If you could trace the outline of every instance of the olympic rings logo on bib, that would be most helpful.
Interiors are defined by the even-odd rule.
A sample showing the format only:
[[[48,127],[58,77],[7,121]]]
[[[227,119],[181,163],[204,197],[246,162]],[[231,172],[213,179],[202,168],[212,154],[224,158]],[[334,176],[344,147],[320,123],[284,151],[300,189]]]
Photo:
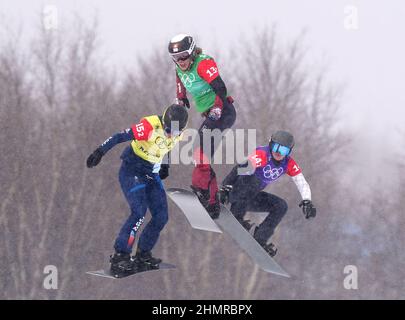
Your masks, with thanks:
[[[271,166],[270,165],[266,165],[263,169],[264,177],[268,179],[272,179],[272,180],[276,179],[282,175],[284,170],[283,169],[282,167],[278,168],[271,168]]]

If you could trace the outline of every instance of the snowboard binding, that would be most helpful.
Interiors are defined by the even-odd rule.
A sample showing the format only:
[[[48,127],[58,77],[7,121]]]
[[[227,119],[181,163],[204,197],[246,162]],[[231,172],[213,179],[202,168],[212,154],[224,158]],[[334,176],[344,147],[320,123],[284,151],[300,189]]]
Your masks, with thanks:
[[[258,229],[258,227],[257,226],[253,232],[253,236],[255,239],[266,252],[272,257],[274,257],[276,254],[278,249],[277,249],[273,243],[271,243],[267,244],[267,242],[263,242],[263,240],[261,240],[257,239],[257,237],[256,233]]]
[[[125,277],[132,274],[136,272],[136,267],[133,262],[129,254],[123,253],[114,253],[116,254],[110,256],[110,264],[111,262],[110,271],[111,275],[117,278]]]
[[[137,272],[142,271],[144,271],[154,269],[159,269],[159,265],[162,261],[162,259],[157,258],[153,257],[151,251],[143,251],[138,248],[136,254],[132,259],[137,268]]]
[[[110,261],[111,265],[110,270],[111,275],[117,278],[121,278],[140,272],[159,269],[159,265],[163,260],[153,257],[150,251],[143,251],[138,249],[136,255],[131,258],[129,254],[121,253],[116,253],[110,257]]]
[[[218,200],[214,203],[209,203],[210,196],[209,191],[210,190],[206,190],[190,185],[191,190],[193,191],[199,200],[202,205],[206,210],[209,214],[212,219],[216,219],[219,217],[220,211],[220,204]]]
[[[272,257],[274,257],[276,254],[278,250],[273,243],[269,243],[271,244],[266,244],[262,245],[263,249]]]
[[[251,220],[245,220],[242,218],[237,218],[237,220],[249,233],[251,229],[254,224],[249,221]]]
[[[190,185],[192,192],[194,192],[197,197],[204,208],[208,207],[210,195],[209,194],[209,190],[206,190]]]

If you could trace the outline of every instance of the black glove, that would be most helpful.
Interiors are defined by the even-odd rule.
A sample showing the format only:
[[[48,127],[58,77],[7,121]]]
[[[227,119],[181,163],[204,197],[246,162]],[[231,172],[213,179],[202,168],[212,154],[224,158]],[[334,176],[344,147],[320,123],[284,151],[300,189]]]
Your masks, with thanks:
[[[232,185],[222,185],[219,189],[217,193],[217,198],[219,202],[223,204],[227,204],[229,201],[229,193],[232,191],[233,187]]]
[[[98,147],[87,159],[87,161],[86,163],[88,168],[94,167],[94,166],[98,165],[101,160],[101,159],[104,154],[104,153],[101,148],[102,147]]]
[[[206,209],[212,219],[216,219],[218,218],[220,214],[220,210],[221,208],[219,203],[217,201],[216,203],[210,204],[207,205]]]
[[[159,176],[161,180],[162,180],[166,179],[169,175],[169,165],[167,164],[162,164],[159,172]]]
[[[188,98],[180,98],[182,99],[178,99],[178,102],[179,104],[184,106],[188,108],[188,109],[190,108],[190,104]]]
[[[312,201],[310,200],[302,200],[299,205],[300,208],[301,206],[306,219],[314,218],[316,215],[316,209],[312,203]]]

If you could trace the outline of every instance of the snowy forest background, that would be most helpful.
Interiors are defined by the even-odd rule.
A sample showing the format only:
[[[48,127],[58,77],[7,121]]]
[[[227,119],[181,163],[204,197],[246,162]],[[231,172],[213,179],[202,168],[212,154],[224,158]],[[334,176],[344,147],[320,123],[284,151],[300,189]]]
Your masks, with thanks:
[[[175,91],[174,67],[165,50],[158,49],[155,54],[139,58],[138,64],[119,71],[104,63],[97,32],[97,23],[88,24],[76,16],[67,31],[50,33],[38,24],[37,31],[28,48],[21,43],[21,31],[3,24],[0,29],[0,253],[0,298],[5,299],[391,299],[404,298],[404,244],[404,181],[371,171],[368,182],[357,180],[356,166],[365,166],[368,162],[351,159],[350,149],[361,148],[357,139],[343,129],[345,121],[340,112],[345,87],[329,78],[327,68],[312,65],[307,61],[305,35],[282,44],[275,28],[257,31],[254,50],[247,41],[231,51],[207,52],[217,60],[222,76],[236,101],[237,121],[234,128],[257,128],[257,142],[263,145],[274,130],[288,129],[297,137],[294,155],[310,184],[318,215],[314,220],[306,221],[298,207],[300,196],[294,184],[286,178],[266,190],[285,198],[289,204],[289,211],[277,232],[275,242],[279,249],[276,259],[293,277],[289,279],[266,273],[257,268],[229,237],[192,229],[179,209],[169,200],[169,221],[154,251],[155,255],[177,266],[175,270],[150,273],[120,281],[111,281],[86,275],[86,271],[106,266],[116,234],[129,212],[119,187],[117,176],[123,144],[113,149],[96,168],[90,170],[85,167],[86,157],[110,135],[128,127],[144,115],[160,113],[164,107],[173,102]],[[192,166],[172,165],[170,177],[165,181],[166,187],[188,187]],[[404,153],[400,148],[384,160],[384,166],[393,168],[398,176],[405,176]],[[345,290],[343,286],[345,265],[356,265],[359,273],[359,290]],[[55,265],[58,269],[58,290],[46,290],[43,286],[45,265]],[[230,169],[231,165],[215,165],[220,181]],[[190,127],[199,127],[201,119],[192,108]],[[382,187],[378,182],[382,177],[390,182]]]

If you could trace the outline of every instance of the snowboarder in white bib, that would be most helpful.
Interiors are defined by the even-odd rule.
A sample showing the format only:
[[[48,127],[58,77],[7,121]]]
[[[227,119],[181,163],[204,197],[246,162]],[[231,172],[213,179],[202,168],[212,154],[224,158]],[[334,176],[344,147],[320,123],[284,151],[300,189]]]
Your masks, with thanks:
[[[256,212],[268,212],[268,214],[262,223],[254,229],[253,235],[259,244],[273,257],[277,251],[273,243],[268,243],[276,228],[286,213],[288,208],[286,201],[278,196],[263,191],[269,184],[276,181],[285,174],[289,175],[296,185],[301,195],[302,199],[299,205],[302,209],[306,219],[312,218],[316,216],[316,209],[312,203],[311,198],[311,190],[299,166],[290,155],[294,146],[294,138],[289,132],[283,131],[277,131],[272,136],[268,145],[257,147],[254,154],[250,156],[248,161],[240,165],[236,165],[224,180],[222,185],[218,194],[221,203],[231,203],[231,212],[246,229],[250,230],[252,226],[248,220],[243,220],[247,211]]]

